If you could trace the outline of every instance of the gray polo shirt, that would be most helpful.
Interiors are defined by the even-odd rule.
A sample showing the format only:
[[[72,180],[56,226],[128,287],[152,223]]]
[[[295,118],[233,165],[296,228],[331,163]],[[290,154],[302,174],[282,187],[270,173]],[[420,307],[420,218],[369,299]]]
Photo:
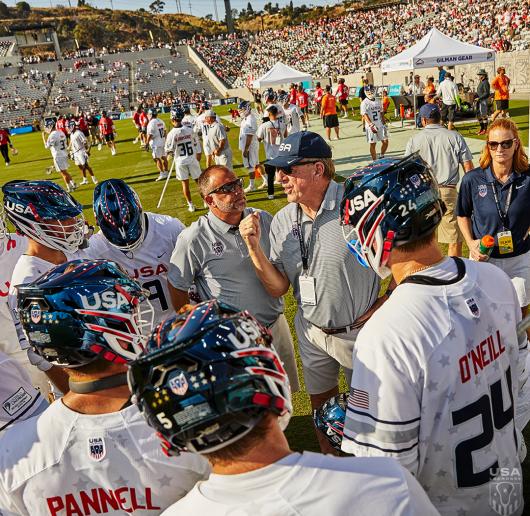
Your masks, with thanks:
[[[409,155],[419,150],[420,155],[431,167],[440,186],[456,186],[459,180],[460,174],[459,164],[472,160],[472,154],[464,138],[456,131],[451,131],[438,124],[429,124],[421,131],[410,138],[406,145],[405,156]]]
[[[238,230],[232,228],[209,211],[206,216],[202,216],[189,227],[183,230],[178,237],[169,265],[168,280],[177,289],[186,291],[194,283],[201,300],[215,298],[241,310],[249,310],[262,324],[271,325],[283,311],[283,300],[269,296],[257,276],[245,243]],[[260,244],[267,255],[270,249],[269,234],[272,216],[264,211],[247,208],[242,216],[246,216],[254,211],[260,211],[261,239]]]
[[[299,280],[303,270],[297,220],[297,203],[290,203],[278,212],[273,219],[270,232],[271,250],[270,259],[277,268],[286,274],[293,288],[295,298],[304,318],[316,326],[328,328],[340,328],[351,324],[371,306],[378,297],[380,282],[378,277],[371,269],[363,268],[347,249],[339,219],[340,202],[343,195],[343,185],[331,181],[319,210],[314,221],[302,212],[301,222],[306,246],[310,239],[308,275],[315,278],[316,306],[301,304]]]
[[[232,151],[229,143],[227,133],[225,128],[223,124],[219,122],[216,122],[210,126],[208,130],[207,145],[212,151],[218,148],[221,140],[225,140],[226,144],[221,152],[221,155],[230,156],[232,155]]]

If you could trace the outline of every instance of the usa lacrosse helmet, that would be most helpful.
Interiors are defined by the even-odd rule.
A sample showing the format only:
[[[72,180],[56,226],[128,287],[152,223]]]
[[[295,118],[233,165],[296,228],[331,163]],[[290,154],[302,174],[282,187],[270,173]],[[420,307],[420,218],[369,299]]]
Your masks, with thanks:
[[[433,232],[440,222],[445,210],[445,205],[441,199],[437,183],[428,165],[419,156],[417,152],[403,159],[381,159],[367,166],[357,169],[346,181],[340,208],[340,216],[343,227],[343,234],[349,248],[363,266],[372,268],[380,277],[384,278],[391,274],[387,265],[391,251],[395,247],[414,242]]]
[[[6,216],[15,227],[18,232],[39,243],[49,248],[70,253],[76,252],[83,243],[85,236],[85,221],[81,205],[67,192],[54,182],[43,180],[30,181],[24,180],[14,180],[3,185],[2,190],[4,197],[3,205]]]
[[[143,243],[147,230],[145,216],[139,197],[135,191],[121,179],[110,179],[101,182],[95,188],[93,202],[94,213],[97,223],[103,234],[112,245],[125,252],[136,250]]]
[[[248,101],[241,101],[238,106],[238,110],[245,116],[246,116],[251,113],[251,103]]]
[[[339,451],[341,450],[341,444],[343,436],[345,418],[347,403],[347,394],[341,393],[329,399],[320,407],[314,410],[313,417],[314,423],[316,427],[327,439],[334,448]]]
[[[282,427],[286,427],[292,410],[288,377],[278,356],[271,344],[271,333],[247,312],[239,312],[215,300],[211,300],[191,307],[184,313],[168,318],[157,326],[148,342],[146,351],[131,364],[128,377],[133,399],[146,418],[149,425],[156,429],[162,439],[162,448],[167,455],[174,455],[186,450],[201,453],[210,453],[237,441],[253,429],[269,411],[279,416]]]
[[[364,87],[364,92],[368,99],[369,98],[370,100],[374,100],[376,95],[376,92],[374,86],[368,85]]]
[[[21,323],[29,342],[37,353],[53,364],[72,368],[88,364],[99,358],[116,363],[125,363],[135,358],[142,350],[153,325],[153,309],[148,300],[149,294],[116,263],[104,260],[75,260],[55,267],[33,282],[18,287],[18,305]]]
[[[149,118],[153,118],[157,117],[158,113],[158,110],[155,108],[149,108],[147,113],[148,117]]]
[[[170,118],[173,120],[180,120],[180,121],[184,118],[185,114],[183,109],[180,107],[175,107],[177,108],[173,108],[170,113]]]

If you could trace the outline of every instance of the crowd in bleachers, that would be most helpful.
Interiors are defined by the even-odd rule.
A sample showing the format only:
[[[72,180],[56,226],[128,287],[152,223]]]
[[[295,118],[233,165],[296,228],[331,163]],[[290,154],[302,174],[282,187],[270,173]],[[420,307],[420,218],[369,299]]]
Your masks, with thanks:
[[[50,102],[58,109],[68,107],[74,111],[78,109],[87,110],[91,109],[100,110],[121,111],[129,109],[129,65],[121,61],[97,64],[91,61],[77,61],[72,67],[56,72],[55,80],[50,95]]]
[[[3,124],[14,126],[21,125],[41,116],[45,107],[45,101],[51,85],[53,77],[51,73],[46,73],[36,70],[32,70],[18,75],[2,77],[0,79],[0,116]]]
[[[373,65],[400,52],[415,43],[434,26],[447,35],[469,43],[494,49],[499,52],[527,49],[529,45],[530,27],[530,4],[529,0],[508,0],[500,3],[494,0],[427,0],[416,4],[398,4],[370,10],[351,12],[336,19],[322,18],[275,30],[267,30],[255,34],[241,35],[240,39],[201,41],[195,43],[196,48],[220,78],[233,87],[243,86],[250,75],[258,76],[267,71],[279,60],[315,75],[339,75],[352,73],[366,65]]]

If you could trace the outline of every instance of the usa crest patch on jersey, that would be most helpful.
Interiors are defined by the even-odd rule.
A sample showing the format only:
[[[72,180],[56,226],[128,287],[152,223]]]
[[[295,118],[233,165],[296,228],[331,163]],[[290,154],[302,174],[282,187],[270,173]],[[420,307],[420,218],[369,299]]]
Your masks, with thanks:
[[[103,437],[93,437],[88,439],[88,454],[90,458],[94,461],[98,462],[102,460],[106,455],[106,447],[105,442]]]

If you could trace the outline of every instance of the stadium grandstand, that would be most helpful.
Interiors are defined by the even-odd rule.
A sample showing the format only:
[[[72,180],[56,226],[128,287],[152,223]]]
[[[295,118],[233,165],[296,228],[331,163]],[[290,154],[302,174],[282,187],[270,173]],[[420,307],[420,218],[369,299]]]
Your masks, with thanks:
[[[260,76],[280,60],[303,71],[319,76],[338,75],[352,73],[367,65],[375,65],[407,48],[421,38],[434,24],[442,33],[469,43],[494,49],[498,52],[524,50],[529,47],[530,35],[529,2],[525,0],[510,0],[500,3],[493,0],[429,0],[419,3],[401,3],[379,8],[353,11],[334,19],[322,18],[275,30],[267,30],[221,41],[216,38],[211,41],[203,40],[195,42],[195,48],[220,79],[229,86],[235,88],[245,86],[249,77]]]

